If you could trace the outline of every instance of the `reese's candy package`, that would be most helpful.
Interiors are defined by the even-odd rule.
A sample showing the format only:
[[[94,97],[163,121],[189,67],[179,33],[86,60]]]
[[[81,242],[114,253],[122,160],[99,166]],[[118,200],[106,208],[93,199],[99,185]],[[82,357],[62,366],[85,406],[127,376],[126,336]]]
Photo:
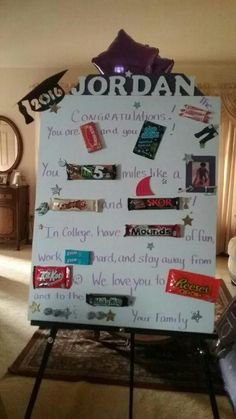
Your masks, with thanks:
[[[183,296],[188,297],[204,300],[213,303],[215,303],[217,299],[220,286],[220,280],[213,277],[208,276],[204,275],[180,270],[170,269],[169,272],[165,292],[171,293]]]

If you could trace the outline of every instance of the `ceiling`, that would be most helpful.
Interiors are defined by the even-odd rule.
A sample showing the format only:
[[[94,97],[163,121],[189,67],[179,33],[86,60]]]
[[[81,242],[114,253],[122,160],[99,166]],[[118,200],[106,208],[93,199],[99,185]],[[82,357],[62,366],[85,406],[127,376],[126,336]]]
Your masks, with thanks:
[[[213,63],[236,64],[236,50],[235,46],[236,32],[236,0],[150,0],[146,2],[141,0],[5,0],[0,0],[0,68],[44,67],[67,67],[76,66],[89,72],[93,67],[91,59],[107,48],[116,36],[118,31],[122,28],[135,40],[141,43],[160,48],[160,56],[174,59],[176,63]]]

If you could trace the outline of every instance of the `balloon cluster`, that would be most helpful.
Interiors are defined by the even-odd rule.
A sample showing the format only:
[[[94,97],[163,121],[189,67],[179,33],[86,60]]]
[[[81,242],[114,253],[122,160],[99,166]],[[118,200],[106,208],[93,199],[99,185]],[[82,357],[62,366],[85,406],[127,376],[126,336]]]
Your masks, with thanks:
[[[147,74],[170,73],[174,65],[174,59],[162,58],[159,55],[159,49],[142,44],[134,41],[123,29],[119,31],[117,36],[108,48],[108,49],[92,59],[92,63],[97,67],[101,74],[107,75],[116,74],[123,74],[130,71],[133,74]]]

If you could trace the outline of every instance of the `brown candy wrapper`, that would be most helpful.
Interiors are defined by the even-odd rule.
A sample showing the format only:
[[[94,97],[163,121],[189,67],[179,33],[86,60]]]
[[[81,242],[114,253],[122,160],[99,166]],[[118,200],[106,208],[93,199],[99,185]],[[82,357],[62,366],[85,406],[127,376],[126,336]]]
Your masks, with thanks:
[[[181,237],[181,229],[180,225],[136,225],[132,224],[130,225],[126,224],[125,227],[125,232],[124,236],[134,236],[141,237],[145,236],[168,237]]]

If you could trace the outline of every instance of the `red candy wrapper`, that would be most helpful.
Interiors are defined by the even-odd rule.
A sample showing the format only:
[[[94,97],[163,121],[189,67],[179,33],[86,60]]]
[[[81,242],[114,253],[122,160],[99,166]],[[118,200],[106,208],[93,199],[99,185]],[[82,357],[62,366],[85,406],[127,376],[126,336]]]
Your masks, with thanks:
[[[33,284],[34,288],[67,288],[67,289],[71,287],[72,277],[71,267],[69,266],[60,267],[56,266],[45,266],[43,267],[39,266],[35,266],[33,274]]]
[[[93,152],[102,149],[102,146],[98,131],[95,123],[93,122],[92,122],[85,124],[80,126],[80,127],[88,152]]]
[[[218,293],[220,286],[220,280],[213,277],[208,276],[195,273],[172,269],[170,269],[169,272],[165,292],[171,293],[187,297],[189,297],[207,301],[213,303],[217,302]]]
[[[193,119],[197,121],[208,123],[212,113],[206,110],[189,105],[184,105],[184,106],[180,111],[179,115],[185,117]]]

